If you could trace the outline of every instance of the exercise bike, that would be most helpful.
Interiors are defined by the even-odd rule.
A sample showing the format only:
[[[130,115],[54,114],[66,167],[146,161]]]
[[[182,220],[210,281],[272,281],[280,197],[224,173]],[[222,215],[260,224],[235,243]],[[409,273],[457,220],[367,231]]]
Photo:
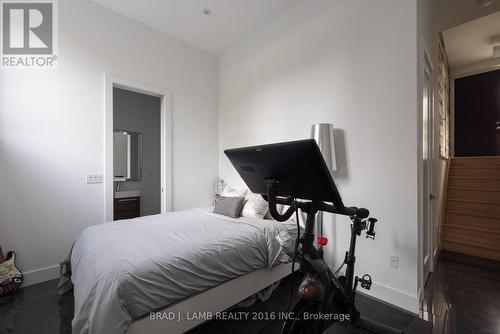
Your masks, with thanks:
[[[367,208],[345,207],[314,139],[227,150],[226,154],[240,175],[252,192],[261,194],[268,201],[270,214],[276,221],[286,221],[300,210],[307,215],[304,235],[297,239],[295,245],[295,256],[300,264],[300,272],[305,275],[297,291],[297,298],[282,329],[282,334],[320,334],[339,319],[347,320],[354,325],[379,334],[402,334],[403,331],[361,316],[355,305],[355,298],[358,285],[367,290],[371,288],[372,280],[369,274],[358,277],[354,275],[356,238],[366,229],[366,238],[374,239],[376,219],[370,218]],[[315,217],[318,211],[328,212],[348,216],[351,221],[351,234],[349,250],[345,254],[344,263],[346,267],[345,275],[337,278],[322,258],[322,254],[315,246]],[[277,204],[290,206],[284,213],[278,213]]]
[[[348,208],[338,203],[334,206],[324,202],[310,201],[297,201],[291,198],[281,199],[276,197],[274,189],[277,180],[270,179],[266,180],[268,188],[268,194],[266,198],[269,203],[270,212],[273,218],[278,221],[286,221],[300,209],[307,215],[305,231],[302,237],[296,241],[296,256],[300,264],[300,272],[304,274],[304,278],[297,291],[298,299],[290,311],[293,316],[284,323],[282,334],[294,333],[314,334],[321,333],[336,321],[346,319],[356,326],[382,334],[402,334],[400,330],[361,316],[355,305],[356,290],[359,284],[362,288],[370,290],[372,283],[370,275],[366,274],[360,277],[354,275],[356,238],[366,229],[366,238],[375,239],[375,218],[368,218],[369,213],[368,209],[352,207]],[[327,265],[314,244],[314,235],[315,216],[318,211],[322,211],[349,216],[351,220],[351,233],[349,250],[346,252],[344,262],[346,266],[345,276],[336,277]],[[289,205],[288,210],[283,214],[279,214],[275,204]]]

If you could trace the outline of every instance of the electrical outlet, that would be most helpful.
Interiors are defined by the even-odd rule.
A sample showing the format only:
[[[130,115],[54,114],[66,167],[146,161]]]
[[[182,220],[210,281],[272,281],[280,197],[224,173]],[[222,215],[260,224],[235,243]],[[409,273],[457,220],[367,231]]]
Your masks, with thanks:
[[[390,267],[397,269],[399,268],[399,256],[395,255],[390,255]]]
[[[104,175],[101,173],[87,173],[85,174],[86,178],[86,183],[89,184],[96,184],[103,183],[104,179]]]

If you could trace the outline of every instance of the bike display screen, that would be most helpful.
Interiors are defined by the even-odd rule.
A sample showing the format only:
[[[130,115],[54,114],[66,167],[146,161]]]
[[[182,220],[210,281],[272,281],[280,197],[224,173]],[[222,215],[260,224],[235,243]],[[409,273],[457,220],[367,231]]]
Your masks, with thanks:
[[[291,196],[298,199],[322,201],[335,203],[342,203],[341,198],[326,164],[316,143],[313,139],[303,140],[225,150],[224,152],[243,180],[252,192],[263,195],[267,195],[266,179],[277,179],[276,190],[276,195],[284,197]]]

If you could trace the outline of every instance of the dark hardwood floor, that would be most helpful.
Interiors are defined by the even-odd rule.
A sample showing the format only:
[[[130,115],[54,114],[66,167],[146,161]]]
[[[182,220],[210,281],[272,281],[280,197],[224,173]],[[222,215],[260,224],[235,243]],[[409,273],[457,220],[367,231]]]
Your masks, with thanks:
[[[427,283],[421,308],[421,317],[434,323],[433,333],[454,334],[500,334],[500,278],[499,263],[494,261],[481,259],[450,252],[443,252],[440,256],[436,271],[430,275]]]
[[[426,286],[420,319],[412,314],[359,294],[357,301],[358,308],[365,315],[396,327],[405,328],[405,334],[415,333],[466,334],[500,333],[500,272],[490,269],[477,267],[470,263],[464,264],[445,258],[441,258],[435,273],[431,274]],[[73,301],[71,293],[59,300],[56,289],[57,281],[51,281],[25,288],[11,298],[0,299],[0,334],[9,333],[20,334],[71,333],[71,321],[73,314]],[[215,333],[280,333],[282,323],[278,321],[266,321],[212,321],[192,330],[190,334]],[[269,300],[257,303],[243,310],[248,312],[257,311],[287,311],[290,293],[299,280],[296,276],[285,279]],[[343,323],[338,323],[324,333],[368,333]]]
[[[381,301],[374,299],[362,294],[358,294],[356,298],[356,305],[360,312],[365,316],[396,328],[404,329],[405,334],[430,334],[432,329],[432,325],[413,314],[394,307]],[[257,321],[249,319],[250,320],[228,321],[211,321],[189,332],[191,334],[202,334],[229,333],[248,334],[257,333],[261,334],[270,333],[281,333],[281,329],[283,325],[283,321]],[[270,299],[264,302],[259,302],[247,308],[236,309],[232,310],[235,314],[239,312],[267,314],[281,312],[285,312],[289,309],[290,299],[290,294],[295,294],[297,287],[301,280],[300,275],[294,275],[282,280],[279,288],[275,291]],[[323,332],[326,334],[367,334],[372,333],[355,327],[346,322],[338,322]]]

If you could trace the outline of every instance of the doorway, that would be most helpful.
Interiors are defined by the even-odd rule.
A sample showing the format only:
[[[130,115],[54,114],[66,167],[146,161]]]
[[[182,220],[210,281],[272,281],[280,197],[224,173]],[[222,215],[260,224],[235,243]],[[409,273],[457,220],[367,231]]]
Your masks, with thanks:
[[[447,29],[442,32],[445,47],[450,66],[450,74],[452,89],[451,93],[452,139],[453,148],[449,166],[443,219],[442,250],[459,254],[461,257],[472,256],[476,258],[476,264],[486,260],[500,261],[500,94],[500,10],[495,12]]]
[[[456,157],[489,156],[500,156],[500,99],[499,95],[500,87],[500,69],[482,73],[455,79],[455,107],[454,111],[455,129],[454,145]]]
[[[158,148],[159,177],[154,181],[160,184],[149,185],[152,192],[159,191],[159,212],[152,204],[142,208],[142,215],[154,213],[166,213],[172,210],[172,121],[171,94],[168,89],[108,74],[105,78],[105,208],[104,217],[106,222],[114,219],[116,202],[115,193],[121,182],[128,180],[136,183],[142,178],[143,170],[137,161],[143,161],[137,157],[143,155],[145,137],[142,132],[119,128],[127,126],[126,116],[115,119],[114,107],[119,106],[122,110],[125,108],[124,104],[132,104],[134,99],[141,98],[148,99],[153,105],[158,102],[159,112],[158,119],[159,123]],[[131,190],[126,188],[121,191],[120,198],[128,209],[137,210],[136,204],[138,195],[155,196],[145,194],[150,191]],[[114,146],[115,141],[128,145],[121,151],[130,153],[118,158]],[[125,166],[116,166],[122,173],[115,178],[115,161],[123,161]],[[127,100],[116,103],[115,98],[123,98]],[[156,172],[150,171],[152,176]]]
[[[113,147],[114,207],[114,220],[127,219],[161,213],[161,203],[160,158],[161,154],[160,147],[161,142],[160,137],[161,101],[160,97],[139,93],[121,88],[113,87],[113,118],[114,128],[113,137],[114,143]]]

